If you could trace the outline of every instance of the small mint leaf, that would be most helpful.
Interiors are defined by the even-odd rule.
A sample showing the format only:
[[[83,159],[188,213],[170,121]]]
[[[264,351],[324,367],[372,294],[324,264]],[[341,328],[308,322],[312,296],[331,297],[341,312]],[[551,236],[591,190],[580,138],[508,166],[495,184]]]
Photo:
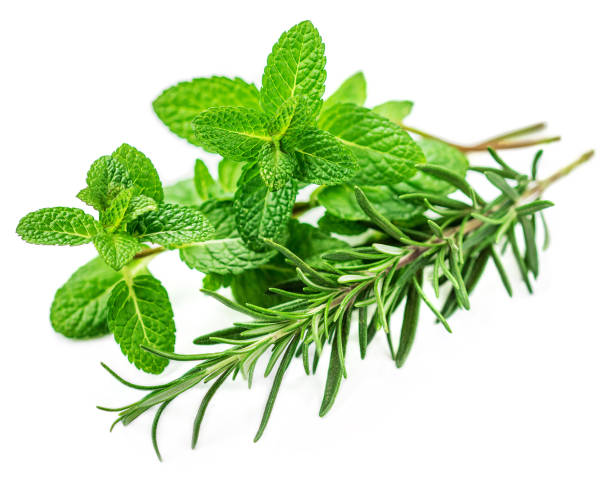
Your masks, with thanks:
[[[151,161],[141,152],[137,149],[127,144],[123,144],[112,154],[112,158],[120,163],[127,172],[135,187],[134,195],[143,194],[153,199],[157,202],[163,202],[163,189],[157,172]]]
[[[194,182],[196,191],[201,199],[202,200],[208,199],[211,190],[214,190],[215,182],[210,173],[205,163],[201,159],[196,159],[194,170]]]
[[[291,178],[280,189],[273,191],[267,187],[259,173],[259,166],[255,163],[247,167],[240,179],[237,191],[234,200],[234,208],[237,230],[249,248],[258,251],[266,250],[267,246],[263,243],[262,238],[268,238],[274,240],[280,240],[286,232],[286,227],[291,215],[297,192],[297,182]]]
[[[258,157],[258,161],[261,177],[266,185],[272,192],[280,189],[293,177],[297,162],[295,158],[290,154],[284,153],[278,145],[270,143],[263,146]]]
[[[114,287],[108,302],[108,325],[120,347],[122,351],[136,367],[150,373],[161,373],[168,364],[168,360],[155,355],[142,349],[141,345],[165,351],[173,351],[175,341],[175,327],[171,305],[166,290],[156,278],[149,274],[144,274],[133,277],[127,275]]]
[[[223,159],[219,162],[218,169],[218,182],[222,189],[226,192],[232,193],[236,191],[239,178],[240,178],[244,164],[239,162],[233,161],[229,159]]]
[[[326,60],[324,54],[325,47],[317,30],[309,20],[300,23],[283,33],[268,57],[262,80],[261,97],[261,104],[264,110],[271,114],[275,113],[287,99],[304,95],[308,98],[308,104],[315,115],[319,111],[321,104],[321,98],[324,92],[326,75],[325,66]]]
[[[129,208],[133,195],[133,188],[131,188],[120,191],[117,195],[110,203],[108,208],[104,210],[100,213],[100,220],[106,229],[112,232],[118,228],[122,223]]]
[[[22,218],[18,224],[16,231],[19,236],[28,243],[46,245],[65,245],[76,246],[91,242],[94,237],[103,232],[103,226],[91,216],[80,209],[76,208],[58,207],[54,208],[45,208],[28,214]]]
[[[93,240],[95,246],[102,259],[112,268],[118,271],[129,262],[133,259],[134,255],[141,250],[141,246],[138,240],[126,233],[103,233],[96,236]]]
[[[194,208],[172,204],[160,204],[157,210],[147,213],[140,217],[128,227],[141,241],[155,243],[170,249],[179,248],[183,246],[204,241],[210,238],[215,231],[201,212]]]

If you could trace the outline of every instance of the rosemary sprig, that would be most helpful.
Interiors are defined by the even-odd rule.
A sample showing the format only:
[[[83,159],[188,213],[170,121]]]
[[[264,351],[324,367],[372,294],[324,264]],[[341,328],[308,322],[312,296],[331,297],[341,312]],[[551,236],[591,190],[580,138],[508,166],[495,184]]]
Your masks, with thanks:
[[[227,346],[216,351],[193,355],[180,355],[145,346],[141,348],[162,359],[199,362],[181,376],[164,385],[146,386],[130,383],[103,365],[115,378],[131,388],[149,392],[131,405],[115,409],[99,408],[118,412],[117,422],[127,425],[153,407],[157,407],[152,429],[153,446],[159,457],[156,429],[163,411],[180,394],[202,383],[210,383],[194,419],[192,447],[196,445],[206,408],[222,384],[241,373],[251,386],[256,363],[269,352],[265,377],[275,369],[274,381],[255,440],[259,440],[265,430],[287,367],[296,356],[301,356],[306,374],[315,373],[327,342],[330,346],[330,362],[319,415],[324,416],[332,407],[343,379],[347,376],[345,357],[351,324],[358,319],[360,357],[365,358],[368,345],[380,330],[386,332],[392,359],[400,368],[410,354],[423,302],[448,332],[452,331],[448,320],[457,309],[470,309],[469,297],[490,259],[498,269],[502,283],[511,296],[512,290],[496,245],[509,245],[527,288],[531,291],[531,282],[538,274],[538,250],[535,240],[535,228],[540,220],[544,226],[542,211],[553,204],[539,198],[551,184],[566,175],[593,155],[592,150],[546,179],[535,181],[509,167],[492,149],[493,158],[501,168],[481,168],[477,170],[499,190],[499,196],[486,203],[463,179],[436,169],[426,172],[457,186],[467,198],[465,202],[423,192],[406,195],[414,202],[422,202],[429,209],[423,223],[410,229],[427,235],[421,240],[414,240],[409,233],[377,211],[362,190],[355,188],[356,199],[373,224],[383,233],[375,243],[365,246],[332,250],[324,254],[319,263],[309,263],[275,242],[266,239],[266,244],[280,252],[295,269],[302,289],[293,291],[274,289],[274,293],[284,295],[288,300],[271,308],[238,304],[216,293],[202,290],[225,304],[251,317],[252,321],[236,323],[231,327],[199,337],[194,342],[200,345]],[[449,284],[450,290],[440,306],[426,295],[423,284],[425,270],[431,271],[435,297],[439,297],[439,287]],[[393,313],[403,303],[404,313],[397,349],[393,349],[390,319]],[[525,248],[521,250],[516,233],[522,233]],[[539,152],[534,159],[534,166],[540,157]]]

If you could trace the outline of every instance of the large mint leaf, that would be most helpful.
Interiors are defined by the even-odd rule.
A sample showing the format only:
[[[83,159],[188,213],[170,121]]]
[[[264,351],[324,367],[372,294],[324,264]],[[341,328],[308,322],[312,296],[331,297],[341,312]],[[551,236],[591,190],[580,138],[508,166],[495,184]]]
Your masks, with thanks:
[[[57,290],[51,307],[50,318],[54,330],[68,337],[75,338],[89,338],[109,333],[107,322],[107,302],[113,288],[122,278],[121,274],[109,268],[101,258],[95,258],[75,271],[65,284]]]
[[[465,154],[453,147],[443,142],[431,139],[422,139],[417,142],[424,153],[427,163],[430,164],[444,167],[454,172],[464,178],[469,166],[469,162]],[[447,194],[457,190],[454,186],[433,176],[419,172],[406,183],[418,191],[437,194]]]
[[[214,107],[204,111],[195,117],[193,121],[194,131],[197,139],[205,149],[236,161],[247,161],[255,158],[263,145],[272,140],[267,128],[269,118],[265,114],[253,109],[234,107]]]
[[[151,161],[141,152],[137,149],[127,144],[123,144],[110,156],[114,159],[120,162],[128,174],[135,187],[134,195],[143,194],[153,199],[157,202],[163,202],[163,189],[157,172]]]
[[[283,148],[294,155],[297,160],[297,175],[299,179],[305,182],[317,184],[337,184],[347,181],[354,176],[356,168],[355,160],[351,152],[347,149],[332,135],[325,131],[320,130],[314,127],[307,127],[302,129],[291,129],[281,143]]]
[[[204,273],[214,273],[222,275],[231,274],[238,274],[246,270],[254,268],[265,263],[274,257],[277,253],[273,250],[265,252],[258,252],[250,250],[245,244],[237,230],[231,201],[209,201],[202,205],[201,211],[215,229],[215,233],[211,239],[180,250],[181,259],[190,267]]]
[[[209,78],[196,78],[191,81],[181,82],[165,90],[153,103],[154,110],[158,116],[169,128],[172,132],[196,145],[200,145],[193,131],[192,122],[196,115],[211,107],[233,106],[259,109],[259,92],[255,86],[238,78],[214,77]]]
[[[342,141],[353,153],[358,163],[359,168],[352,182],[359,185],[368,185],[393,184],[407,180],[415,174],[414,164],[426,162],[424,156],[420,148],[405,131],[391,121],[363,107],[359,107],[352,104],[338,104],[325,111],[321,116],[319,122],[320,127],[328,131]]]
[[[141,246],[138,240],[126,233],[103,233],[96,236],[93,241],[96,248],[102,259],[112,268],[116,270],[120,270],[124,266],[133,259],[134,255],[141,250]]]
[[[414,191],[404,183],[392,186],[361,186],[368,199],[377,210],[386,217],[393,220],[407,220],[422,212],[423,208],[399,199],[399,195]],[[355,197],[353,187],[348,185],[327,186],[318,193],[317,198],[330,214],[342,219],[353,221],[368,221],[369,218],[360,207]]]
[[[304,21],[283,33],[268,57],[262,80],[261,97],[260,101],[263,109],[271,114],[275,113],[284,102],[291,97],[306,96],[311,109],[315,114],[319,110],[321,103],[321,98],[324,92],[326,75],[325,66],[324,45],[318,32],[310,21]]]
[[[142,349],[141,345],[165,351],[173,351],[175,340],[175,327],[171,305],[166,290],[156,278],[149,274],[144,274],[133,277],[127,275],[114,287],[108,302],[108,325],[120,347],[122,351],[136,367],[150,373],[161,373],[168,364],[168,360],[157,356]]]
[[[261,178],[269,189],[273,191],[281,189],[293,176],[297,163],[297,161],[293,155],[285,153],[281,150],[280,146],[274,143],[263,145],[258,157],[258,162]]]
[[[91,242],[94,237],[103,231],[103,226],[91,216],[80,209],[76,208],[57,207],[55,208],[45,208],[28,214],[21,219],[16,230],[17,234],[25,241],[33,244],[50,245],[69,245],[73,246],[85,244]]]
[[[372,108],[373,111],[382,116],[387,118],[396,123],[400,123],[411,113],[413,106],[413,101],[396,101],[392,100],[376,106]]]
[[[252,164],[243,173],[238,184],[238,189],[234,198],[234,208],[237,230],[249,248],[258,251],[265,250],[266,246],[262,239],[267,238],[277,241],[285,235],[287,224],[290,218],[297,193],[297,182],[292,179],[288,180],[283,187],[275,191],[268,188],[260,175],[258,164]]]
[[[211,237],[214,231],[212,227],[201,212],[195,208],[173,204],[160,204],[157,210],[145,214],[129,226],[130,231],[142,241],[154,243],[172,249],[203,241]]]
[[[322,111],[324,111],[337,104],[342,103],[351,103],[359,106],[363,106],[366,100],[366,82],[364,74],[361,72],[357,72],[342,83],[339,88],[326,99],[323,104]]]

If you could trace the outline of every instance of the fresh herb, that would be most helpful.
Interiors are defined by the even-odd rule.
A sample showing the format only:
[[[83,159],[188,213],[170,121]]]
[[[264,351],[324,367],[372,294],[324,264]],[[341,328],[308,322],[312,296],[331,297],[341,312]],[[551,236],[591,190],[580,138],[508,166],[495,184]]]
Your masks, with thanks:
[[[16,230],[25,241],[36,244],[77,245],[92,243],[100,255],[79,269],[57,292],[51,311],[52,327],[70,338],[87,338],[112,332],[126,357],[140,369],[160,374],[171,360],[199,362],[183,375],[167,383],[144,387],[127,381],[103,365],[119,382],[148,393],[135,403],[115,410],[124,426],[156,406],[151,438],[159,457],[156,430],[164,410],[178,395],[202,383],[211,383],[194,418],[192,446],[196,444],[207,407],[220,386],[241,374],[251,386],[258,360],[267,357],[265,377],[274,373],[274,381],[255,440],[262,437],[290,362],[300,357],[306,374],[315,373],[326,348],[329,352],[329,367],[319,415],[323,416],[331,409],[347,371],[348,336],[355,322],[362,359],[376,334],[384,331],[395,365],[403,366],[414,342],[421,313],[429,311],[445,331],[451,332],[450,318],[457,309],[470,309],[470,295],[491,260],[506,291],[513,292],[499,248],[508,246],[529,292],[539,272],[538,229],[549,235],[542,212],[553,204],[540,198],[547,187],[590,158],[592,151],[547,179],[536,179],[541,150],[535,155],[530,176],[514,170],[497,151],[544,144],[559,138],[526,138],[544,127],[542,123],[512,131],[471,146],[454,144],[403,123],[414,105],[410,100],[392,100],[370,109],[366,107],[366,81],[361,71],[348,79],[325,100],[325,47],[317,30],[307,20],[284,32],[268,57],[260,88],[239,78],[211,77],[182,82],[164,91],[153,103],[155,112],[172,132],[207,151],[221,155],[216,181],[202,160],[196,160],[193,177],[163,189],[156,171],[147,156],[127,144],[93,162],[87,176],[87,186],[76,196],[97,212],[97,218],[78,208],[47,208],[25,215]],[[178,249],[183,263],[205,274],[201,291],[252,319],[196,338],[196,345],[223,347],[199,354],[174,354],[175,327],[168,293],[146,267],[156,255]],[[466,176],[480,174],[499,194],[486,201]],[[466,153],[488,150],[495,166],[470,166]],[[316,227],[296,219],[313,208],[323,208]],[[300,191],[314,184],[309,199],[295,202]],[[392,315],[403,306],[402,326],[392,324]],[[216,292],[230,286],[234,301]],[[432,295],[424,285],[431,279]]]

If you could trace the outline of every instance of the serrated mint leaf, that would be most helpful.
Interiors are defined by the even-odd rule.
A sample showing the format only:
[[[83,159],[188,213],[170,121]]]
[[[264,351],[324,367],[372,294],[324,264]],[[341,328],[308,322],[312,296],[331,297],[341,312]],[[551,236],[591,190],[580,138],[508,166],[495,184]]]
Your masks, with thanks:
[[[277,191],[287,184],[287,183],[293,176],[297,163],[295,157],[282,151],[278,145],[272,143],[263,145],[258,157],[258,162],[261,178],[269,189],[273,191]]]
[[[361,186],[368,199],[377,210],[386,217],[392,220],[407,220],[424,211],[421,207],[400,199],[399,196],[408,192],[412,192],[411,188],[404,184],[390,186]],[[370,219],[363,211],[356,200],[353,187],[348,185],[340,185],[336,186],[326,186],[317,195],[318,201],[325,207],[328,212],[341,219],[353,221],[366,221]]]
[[[232,274],[238,274],[246,270],[254,268],[267,262],[278,253],[273,250],[262,252],[251,251],[244,243],[237,230],[231,201],[208,201],[202,205],[201,211],[216,230],[212,238],[196,245],[180,250],[181,259],[190,267],[204,273],[216,273],[221,275]]]
[[[73,246],[85,244],[91,242],[94,237],[103,231],[102,225],[91,216],[78,208],[58,207],[54,208],[45,208],[28,214],[22,218],[18,224],[16,231],[19,236],[28,243],[46,245],[68,245]]]
[[[93,162],[87,174],[87,187],[79,192],[77,196],[80,200],[93,207],[100,212],[108,208],[112,200],[123,190],[130,188],[133,184],[127,169],[120,161],[109,156],[102,156]]]
[[[319,119],[320,127],[328,131],[339,139],[351,150],[357,161],[359,168],[351,183],[361,185],[387,185],[405,181],[415,174],[415,164],[426,162],[425,158],[420,148],[405,131],[391,121],[363,107],[359,107],[352,104],[337,104],[324,112]]]
[[[145,214],[129,226],[130,231],[141,241],[155,243],[170,249],[174,249],[203,241],[211,237],[214,231],[211,225],[200,211],[194,208],[172,204],[160,204],[157,210]]]
[[[353,221],[336,216],[327,211],[318,221],[317,223],[321,230],[327,233],[335,233],[343,235],[357,235],[367,231],[367,226],[357,221]]]
[[[93,240],[95,246],[102,259],[112,268],[116,270],[120,270],[124,266],[131,261],[135,254],[141,250],[141,246],[139,241],[127,233],[103,233],[96,236]]]
[[[359,106],[363,106],[366,100],[366,82],[364,74],[361,72],[357,72],[342,83],[339,88],[326,99],[323,104],[322,112],[339,103],[351,103]]]
[[[168,360],[155,355],[142,349],[141,345],[165,351],[173,351],[175,340],[175,327],[171,305],[166,290],[156,278],[149,274],[144,274],[133,277],[129,276],[124,277],[113,289],[108,302],[108,325],[120,347],[122,351],[136,367],[150,373],[161,373],[168,364]]]
[[[286,133],[289,129],[293,129],[305,127],[314,123],[314,115],[308,103],[308,98],[304,96],[288,98],[272,118],[269,124],[269,131],[276,140],[280,140]]]
[[[265,114],[253,109],[234,107],[214,107],[206,110],[195,117],[193,121],[194,132],[198,140],[205,149],[236,161],[246,161],[254,159],[262,146],[272,140],[267,128],[269,120]]]
[[[396,123],[400,123],[411,113],[413,106],[413,101],[389,101],[371,108],[373,111],[382,116],[387,118]]]
[[[314,127],[307,127],[303,129],[290,130],[281,142],[282,148],[293,154],[297,161],[297,175],[299,179],[307,183],[322,184],[338,184],[353,178],[357,166],[354,158],[350,151],[346,148],[332,135],[325,131],[320,130]]]
[[[229,159],[223,159],[219,162],[218,169],[218,183],[225,192],[233,193],[237,188],[237,184],[242,172],[244,164],[239,162],[233,161]]]
[[[196,191],[194,180],[192,178],[181,180],[164,188],[164,192],[165,200],[169,203],[187,206],[199,206],[202,202],[202,200]]]
[[[153,199],[157,202],[163,202],[163,189],[157,172],[151,161],[141,152],[137,149],[127,144],[123,144],[110,156],[115,160],[119,161],[127,172],[135,188],[134,195],[143,194]]]
[[[268,57],[262,80],[262,84],[260,100],[262,108],[271,114],[276,113],[286,100],[292,97],[306,96],[311,110],[316,114],[320,108],[322,96],[324,92],[326,75],[325,66],[324,45],[318,32],[309,20],[296,25],[289,30],[283,33]]]
[[[443,142],[431,139],[422,139],[417,142],[424,153],[427,163],[444,167],[456,173],[462,177],[465,177],[469,165],[469,161],[463,152]],[[454,186],[430,175],[425,174],[419,171],[417,174],[407,181],[407,184],[418,191],[437,194],[447,194],[457,190]]]
[[[121,191],[110,201],[109,206],[100,213],[100,221],[106,229],[112,232],[121,225],[129,208],[133,195],[133,188],[129,188]]]
[[[261,239],[268,238],[274,240],[280,240],[285,233],[287,224],[290,218],[297,193],[297,184],[295,180],[291,179],[280,189],[273,191],[266,186],[259,172],[259,166],[255,163],[245,169],[240,179],[234,199],[234,208],[237,230],[249,248],[260,251],[267,248]]]
[[[194,182],[196,191],[201,199],[204,200],[208,199],[211,190],[214,190],[215,182],[210,173],[207,167],[203,161],[199,159],[196,159],[194,170]]]
[[[51,307],[50,318],[53,329],[67,337],[76,338],[89,338],[109,333],[107,322],[107,302],[113,288],[122,278],[121,274],[108,267],[102,259],[97,257],[75,271],[65,284],[57,290]]]
[[[253,84],[247,83],[240,78],[212,77],[210,78],[197,78],[190,81],[180,83],[165,90],[153,103],[154,110],[158,116],[171,131],[195,145],[200,145],[193,131],[192,122],[196,115],[209,108],[226,106],[245,107],[255,109],[259,109],[259,92]]]

